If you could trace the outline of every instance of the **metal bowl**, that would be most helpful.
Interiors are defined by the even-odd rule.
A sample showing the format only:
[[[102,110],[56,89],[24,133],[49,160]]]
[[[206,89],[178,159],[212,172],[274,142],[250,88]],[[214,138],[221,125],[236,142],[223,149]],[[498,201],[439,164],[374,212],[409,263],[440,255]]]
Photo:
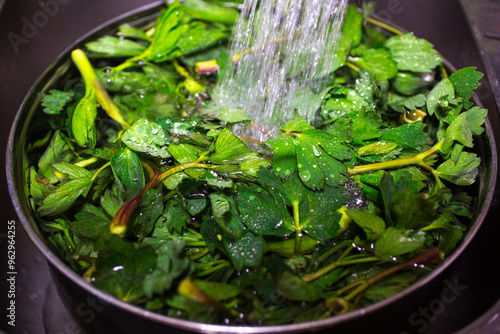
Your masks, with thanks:
[[[89,333],[108,333],[112,332],[125,333],[167,332],[178,333],[282,333],[329,332],[334,328],[338,331],[362,331],[376,324],[378,332],[388,332],[396,328],[404,328],[416,306],[426,304],[428,295],[436,295],[441,287],[440,283],[446,279],[450,265],[454,262],[467,247],[484,221],[493,198],[497,174],[497,152],[491,124],[487,119],[486,130],[475,142],[476,153],[483,158],[479,173],[479,180],[474,188],[477,204],[474,209],[474,217],[469,229],[455,251],[433,271],[406,289],[378,303],[341,315],[311,322],[276,326],[227,326],[198,323],[174,318],[150,312],[120,300],[92,286],[65,264],[58,256],[39,228],[28,201],[26,174],[29,164],[27,153],[27,145],[40,129],[34,129],[33,125],[43,121],[43,115],[37,112],[44,93],[57,86],[58,81],[71,74],[74,70],[69,59],[69,52],[76,47],[98,36],[109,32],[132,17],[138,22],[150,20],[155,14],[157,6],[146,10],[142,9],[117,18],[104,27],[94,30],[68,48],[63,54],[41,77],[31,89],[18,112],[12,126],[8,142],[6,163],[8,184],[14,207],[24,228],[34,243],[46,258],[62,301],[82,328]],[[390,317],[390,322],[382,323],[378,320],[386,314],[398,314]],[[480,105],[479,99],[475,98],[476,104]],[[453,70],[452,66],[447,62],[448,67]]]

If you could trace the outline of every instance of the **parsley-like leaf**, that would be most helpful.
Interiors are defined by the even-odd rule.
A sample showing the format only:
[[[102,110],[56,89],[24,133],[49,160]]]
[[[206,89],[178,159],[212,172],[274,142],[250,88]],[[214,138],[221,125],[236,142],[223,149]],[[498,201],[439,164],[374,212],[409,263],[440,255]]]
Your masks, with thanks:
[[[420,39],[414,36],[413,33],[409,33],[399,36],[394,36],[386,40],[385,45],[390,51],[397,64],[399,70],[406,70],[416,72],[428,73],[437,66],[442,63],[442,58],[439,54],[433,47],[433,45],[424,39]]]
[[[72,91],[68,91],[50,90],[48,95],[47,93],[43,98],[41,104],[44,108],[43,111],[48,114],[54,115],[58,115],[66,104],[71,101],[74,94]]]
[[[461,97],[467,100],[471,98],[473,94],[473,90],[481,86],[479,81],[484,75],[476,70],[476,67],[467,67],[459,70],[451,74],[449,78],[455,89],[456,94]]]
[[[322,189],[325,184],[332,186],[338,186],[344,183],[346,179],[347,168],[338,160],[346,160],[350,158],[347,148],[339,144],[335,137],[329,133],[321,130],[316,130],[304,125],[298,125],[303,118],[297,117],[282,128],[285,132],[271,138],[266,142],[273,150],[275,154],[272,161],[274,168],[273,170],[278,177],[285,178],[292,174],[298,169],[300,178],[308,188],[315,189]],[[301,132],[294,132],[298,130],[304,130]]]

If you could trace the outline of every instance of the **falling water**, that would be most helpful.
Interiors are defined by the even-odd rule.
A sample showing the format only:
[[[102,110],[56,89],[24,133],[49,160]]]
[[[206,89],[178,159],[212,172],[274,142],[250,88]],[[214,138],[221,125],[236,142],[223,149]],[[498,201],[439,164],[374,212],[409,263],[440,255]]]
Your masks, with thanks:
[[[216,103],[221,106],[242,108],[247,112],[255,123],[271,133],[275,133],[284,123],[292,118],[295,108],[307,121],[312,121],[313,113],[319,108],[321,101],[299,98],[299,94],[312,87],[320,79],[328,76],[335,60],[335,50],[348,0],[246,0],[240,17],[233,31],[233,43],[231,47],[231,61],[221,75],[219,90],[215,97]],[[248,129],[234,129],[262,141],[262,134]]]

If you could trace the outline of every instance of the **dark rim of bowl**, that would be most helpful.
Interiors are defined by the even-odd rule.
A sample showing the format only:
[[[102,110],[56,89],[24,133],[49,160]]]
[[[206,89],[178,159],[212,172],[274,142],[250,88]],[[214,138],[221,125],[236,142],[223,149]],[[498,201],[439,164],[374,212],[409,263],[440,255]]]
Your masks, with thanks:
[[[60,59],[67,58],[71,50],[107,30],[111,27],[129,21],[131,17],[144,16],[158,11],[164,2],[155,2],[119,16],[99,26],[77,40],[62,52],[58,60],[43,73],[30,90],[16,114],[9,136],[6,154],[6,170],[9,193],[15,210],[24,228],[32,241],[46,258],[50,264],[85,291],[118,308],[141,317],[147,318],[154,322],[185,330],[202,333],[267,333],[271,332],[280,333],[298,333],[313,330],[317,330],[346,322],[381,309],[394,302],[417,291],[445,271],[465,249],[471,241],[486,217],[493,198],[497,175],[497,152],[490,122],[486,119],[485,127],[486,131],[483,135],[483,148],[490,158],[484,167],[486,170],[484,183],[486,194],[483,199],[477,217],[466,233],[458,247],[434,270],[403,290],[383,300],[348,313],[334,316],[324,319],[294,324],[271,326],[231,326],[201,323],[171,317],[146,310],[140,307],[123,301],[91,285],[75,272],[56,255],[52,251],[42,239],[28,218],[29,213],[25,213],[19,195],[18,186],[16,182],[16,169],[13,164],[18,162],[14,156],[17,152],[16,133],[24,126],[20,122],[27,109],[32,108],[28,103],[37,94],[40,83],[50,74],[56,77],[57,71],[53,73],[56,68],[64,64]],[[445,66],[455,72],[454,67],[445,60]],[[481,107],[480,100],[474,95],[474,103]],[[44,87],[48,87],[54,82],[49,79]],[[391,23],[390,23],[394,27],[406,31]]]

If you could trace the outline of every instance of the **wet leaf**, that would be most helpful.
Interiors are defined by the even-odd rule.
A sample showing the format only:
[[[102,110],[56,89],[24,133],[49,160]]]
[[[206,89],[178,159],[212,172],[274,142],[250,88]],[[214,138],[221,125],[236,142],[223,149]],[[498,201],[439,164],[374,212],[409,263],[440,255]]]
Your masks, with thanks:
[[[114,175],[119,184],[124,188],[124,199],[127,200],[136,196],[145,186],[145,181],[143,169],[141,162],[137,154],[128,148],[125,148],[111,158],[111,166]]]
[[[399,70],[405,70],[417,72],[429,73],[434,68],[442,63],[442,58],[439,54],[433,47],[433,45],[424,39],[420,39],[414,36],[413,33],[408,33],[400,36],[393,36],[386,40],[385,45],[390,51],[393,58],[396,62]]]
[[[155,157],[167,158],[171,156],[167,150],[168,140],[162,127],[156,123],[153,123],[143,118],[138,120],[128,129],[123,134],[121,138],[124,144],[132,150],[138,152],[142,152]]]

